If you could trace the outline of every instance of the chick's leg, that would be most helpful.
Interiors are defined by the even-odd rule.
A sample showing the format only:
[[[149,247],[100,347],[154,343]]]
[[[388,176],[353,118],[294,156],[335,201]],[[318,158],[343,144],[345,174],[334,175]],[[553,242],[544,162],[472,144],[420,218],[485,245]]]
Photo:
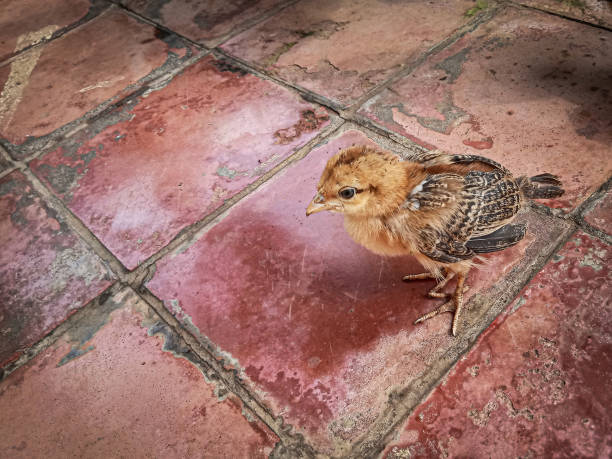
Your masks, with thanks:
[[[447,270],[443,270],[445,275],[443,279],[438,281],[437,285],[428,292],[428,296],[435,298],[448,298],[449,295],[440,291],[455,275],[455,273],[451,271]],[[433,273],[429,272],[424,273],[407,275],[403,277],[403,281],[421,280],[434,279],[438,280],[440,278]]]
[[[461,312],[463,304],[463,294],[466,275],[459,273],[457,276],[457,285],[455,291],[450,300],[446,302],[434,310],[418,318],[414,323],[415,325],[442,313],[454,311],[452,326],[452,335],[456,337],[456,333],[458,325],[459,316]]]

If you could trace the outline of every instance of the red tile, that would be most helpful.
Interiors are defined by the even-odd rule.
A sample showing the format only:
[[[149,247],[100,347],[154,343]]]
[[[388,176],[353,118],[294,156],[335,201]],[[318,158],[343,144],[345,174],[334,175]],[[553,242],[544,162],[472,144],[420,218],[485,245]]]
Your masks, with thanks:
[[[49,43],[23,53],[0,69],[1,105],[8,107],[0,113],[0,135],[13,144],[21,144],[27,139],[43,136],[80,117],[103,102],[122,93],[125,88],[138,82],[167,61],[171,51],[184,56],[186,49],[172,49],[154,27],[140,22],[115,9]],[[69,73],[70,79],[64,76]]]
[[[612,174],[612,164],[609,160],[612,137],[612,83],[608,76],[612,73],[612,39],[609,32],[531,10],[524,10],[509,7],[495,19],[467,35],[443,52],[432,57],[421,67],[368,102],[360,112],[388,128],[419,142],[453,152],[483,154],[507,165],[517,174],[555,173],[563,179],[566,195],[548,204],[568,210],[585,199]]]
[[[0,456],[15,458],[48,457],[213,457],[258,458],[268,457],[278,439],[259,421],[250,422],[242,416],[242,403],[232,395],[218,398],[213,385],[207,384],[201,371],[187,360],[164,350],[168,345],[161,336],[150,336],[159,326],[150,327],[158,320],[132,291],[126,290],[109,299],[103,307],[91,312],[84,324],[77,324],[54,344],[0,384]]]
[[[593,209],[586,213],[584,217],[586,222],[595,227],[609,234],[612,234],[612,194],[609,190],[604,197],[597,203]]]
[[[230,40],[222,47],[229,53],[265,69],[275,75],[335,101],[342,105],[348,105],[425,51],[443,39],[469,20],[463,15],[474,3],[468,0],[436,2],[419,1],[399,2],[361,0],[357,2],[350,0],[331,2],[324,0],[306,0],[295,4],[263,23]]]
[[[521,0],[519,3],[566,16],[572,17],[583,21],[608,27],[612,27],[612,10],[607,0],[567,0],[563,1],[555,0]]]
[[[182,0],[120,0],[122,4],[142,15],[190,39],[212,47],[241,28],[263,16],[271,10],[289,2],[285,0],[251,0],[247,1],[197,0],[186,2]]]
[[[36,0],[3,0],[2,10],[0,12],[0,61],[4,60],[23,49],[50,38],[53,34],[76,24],[87,16],[93,3],[88,0],[50,0],[43,2]]]
[[[123,107],[81,136],[78,141],[71,142],[32,163],[34,169],[119,259],[130,269],[163,247],[184,227],[202,218],[316,135],[329,122],[327,112],[303,101],[296,95],[279,86],[240,71],[212,58],[206,58],[185,71],[164,88]]]
[[[429,282],[402,283],[401,278],[408,273],[422,272],[422,268],[411,258],[383,258],[373,255],[350,240],[338,215],[318,214],[306,220],[305,208],[316,191],[316,185],[327,159],[340,148],[356,143],[372,143],[361,131],[349,130],[312,152],[308,156],[268,182],[258,191],[233,208],[214,226],[203,231],[190,247],[185,246],[157,263],[156,274],[147,285],[184,324],[216,345],[220,355],[237,368],[250,386],[264,394],[272,409],[298,428],[324,452],[332,454],[364,433],[385,405],[391,387],[407,385],[421,375],[453,339],[450,335],[450,315],[443,315],[418,326],[411,325],[415,319],[435,306],[438,302],[424,298]],[[472,272],[469,295],[482,290],[506,274],[532,247],[539,247],[533,232],[539,232],[538,241],[550,238],[549,228],[532,219],[528,239],[513,249],[491,257],[488,270]]]
[[[402,430],[401,438],[387,447],[386,457],[610,457],[612,453],[612,420],[609,414],[612,398],[609,387],[612,370],[611,334],[612,322],[610,271],[612,252],[609,246],[580,232],[572,238],[545,268],[536,276],[516,302],[488,329],[472,351],[458,363],[449,376],[409,418]]]
[[[20,172],[15,171],[0,180],[0,290],[0,366],[18,357],[26,348],[42,338],[70,314],[103,291],[111,282],[112,277],[108,270],[86,244],[73,233],[56,213],[48,207]]]

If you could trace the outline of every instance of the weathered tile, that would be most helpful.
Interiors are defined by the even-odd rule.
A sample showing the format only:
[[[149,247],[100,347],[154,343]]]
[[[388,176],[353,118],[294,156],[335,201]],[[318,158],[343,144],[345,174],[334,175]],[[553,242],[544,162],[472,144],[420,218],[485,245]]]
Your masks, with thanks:
[[[610,457],[612,453],[612,421],[609,414],[612,398],[609,386],[612,370],[611,334],[612,326],[611,247],[579,232],[530,283],[520,298],[488,329],[472,351],[458,363],[449,376],[411,416],[403,427],[400,438],[387,447],[385,457]]]
[[[277,439],[260,421],[249,422],[242,414],[242,403],[233,395],[216,395],[228,391],[207,383],[202,372],[181,354],[181,343],[162,336],[169,332],[131,290],[124,290],[89,312],[52,346],[12,374],[0,384],[0,456],[13,458],[50,457],[214,457],[263,458],[269,455]]]
[[[501,162],[518,174],[554,173],[563,179],[566,194],[548,204],[568,210],[585,199],[611,175],[610,146],[612,139],[612,52],[612,37],[609,32],[531,10],[508,8],[495,19],[459,40],[445,51],[432,57],[421,67],[369,101],[360,112],[388,128],[419,142],[454,152],[483,154]]]
[[[362,132],[347,130],[268,182],[260,189],[221,217],[216,225],[204,230],[192,245],[182,247],[157,263],[156,274],[147,285],[195,335],[212,344],[256,391],[267,394],[266,400],[274,411],[296,426],[325,453],[337,453],[366,431],[386,404],[391,390],[398,386],[407,386],[425,372],[454,341],[450,334],[450,315],[443,315],[418,326],[411,325],[416,318],[434,307],[438,303],[424,297],[430,282],[401,283],[402,275],[423,271],[412,258],[380,258],[353,243],[343,229],[342,217],[330,214],[318,214],[306,220],[305,211],[327,159],[341,147],[371,142]],[[527,259],[542,251],[553,236],[553,226],[533,216],[528,217],[530,234],[519,246],[491,257],[487,270],[471,272],[469,297],[480,292],[505,275],[523,258]]]
[[[109,99],[122,94],[125,89],[134,85],[168,62],[176,61],[189,51],[180,42],[171,39],[148,24],[141,23],[116,8],[49,43],[36,47],[21,54],[0,69],[0,104],[3,108],[0,112],[0,136],[14,144],[23,144],[26,140],[45,135],[83,115]]]
[[[186,70],[163,88],[124,106],[58,149],[33,162],[32,167],[118,258],[131,270],[166,244],[184,227],[202,218],[316,135],[330,118],[324,108],[317,108],[281,87],[210,58],[206,58]]]
[[[47,206],[20,172],[14,171],[0,180],[0,295],[0,366],[16,358],[28,347],[43,337],[75,310],[102,292],[110,283],[112,276],[91,249],[69,229],[64,221],[51,209]]]
[[[520,0],[520,3],[555,13],[575,18],[587,22],[608,27],[612,27],[612,10],[609,0]]]
[[[292,6],[263,23],[234,38],[222,46],[227,52],[244,60],[251,62],[275,75],[347,106],[398,70],[405,64],[439,42],[468,20],[464,13],[474,4],[469,0],[434,2],[422,1],[398,2],[362,0],[358,1],[346,0],[331,2],[324,0],[305,0]]]
[[[203,0],[197,0],[186,2],[182,0],[120,0],[122,4],[144,16],[184,36],[208,46],[214,46],[236,31],[261,17],[276,7],[286,4],[289,0],[251,0],[247,1]]]
[[[11,167],[11,165],[8,159],[8,154],[3,151],[1,145],[0,147],[0,173],[1,173],[7,170]]]
[[[586,222],[606,233],[612,235],[612,194],[609,190],[604,197],[595,205],[593,209],[586,213],[584,217]]]
[[[42,41],[50,39],[53,35],[75,25],[109,5],[98,0],[50,0],[43,2],[36,0],[3,0],[0,16],[0,62],[8,58],[14,54],[26,48]]]

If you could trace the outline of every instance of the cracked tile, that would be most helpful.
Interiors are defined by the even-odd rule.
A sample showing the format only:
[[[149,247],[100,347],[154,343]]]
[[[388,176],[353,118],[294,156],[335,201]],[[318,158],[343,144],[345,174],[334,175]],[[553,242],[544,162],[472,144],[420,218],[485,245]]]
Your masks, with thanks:
[[[31,163],[33,169],[69,207],[128,268],[132,269],[169,242],[180,230],[204,217],[318,134],[330,121],[325,109],[316,107],[281,87],[232,67],[208,56],[184,71],[165,86],[127,103],[42,158]]]
[[[68,123],[77,119],[111,98],[127,94],[126,90],[135,89],[142,80],[167,63],[177,62],[191,51],[149,25],[141,23],[118,10],[114,9],[49,43],[28,50],[0,68],[0,105],[6,108],[0,112],[0,136],[12,144],[19,145],[50,133]],[[68,71],[71,78],[64,78]]]
[[[366,432],[385,407],[390,393],[417,380],[442,356],[448,356],[453,339],[450,335],[450,315],[446,314],[415,327],[411,322],[438,303],[425,297],[430,282],[402,283],[402,275],[423,271],[413,258],[380,258],[353,243],[344,230],[341,216],[322,213],[305,219],[305,208],[316,191],[316,185],[327,159],[341,147],[373,142],[359,131],[350,129],[319,146],[306,157],[273,178],[199,234],[195,241],[185,245],[158,262],[155,275],[147,286],[192,333],[211,346],[258,394],[263,394],[274,413],[279,414],[325,454],[342,455],[350,443]],[[470,296],[480,294],[509,274],[520,263],[528,263],[558,238],[558,227],[550,218],[528,213],[523,216],[529,224],[529,235],[520,245],[491,257],[487,269],[470,273]],[[480,323],[476,310],[468,324]]]
[[[546,204],[569,211],[587,198],[612,174],[612,164],[609,160],[612,125],[612,39],[609,32],[534,11],[509,7],[493,20],[470,33],[365,104],[360,113],[390,129],[419,143],[458,153],[480,154],[501,162],[518,174],[534,175],[545,172],[559,175],[564,183],[565,195]]]
[[[211,384],[194,364],[184,357],[179,340],[168,338],[168,331],[146,305],[130,290],[126,288],[86,314],[52,345],[0,383],[0,456],[13,458],[52,457],[234,457],[268,458],[278,438],[258,420],[249,421],[243,415],[244,408],[238,399],[218,384]]]
[[[213,47],[240,28],[246,26],[275,8],[287,3],[287,0],[198,0],[186,2],[182,0],[120,0],[122,4],[136,12],[194,41]]]
[[[413,413],[402,428],[398,439],[387,447],[384,457],[550,457],[560,454],[564,457],[611,457],[612,425],[609,414],[612,398],[607,387],[612,376],[610,333],[612,329],[611,247],[583,233],[577,233],[531,282],[516,301],[483,335],[472,351],[458,363],[445,380]]]
[[[19,357],[24,349],[41,339],[73,312],[101,293],[111,282],[113,277],[101,261],[83,241],[71,231],[63,220],[47,205],[19,171],[15,171],[0,179],[0,280],[0,366]]]
[[[419,1],[399,2],[362,0],[358,1],[344,0],[333,2],[322,0],[306,0],[289,7],[270,19],[234,38],[222,46],[224,50],[239,58],[250,62],[281,78],[324,96],[342,105],[349,105],[392,74],[449,35],[468,20],[464,14],[474,3],[468,0],[436,2]]]

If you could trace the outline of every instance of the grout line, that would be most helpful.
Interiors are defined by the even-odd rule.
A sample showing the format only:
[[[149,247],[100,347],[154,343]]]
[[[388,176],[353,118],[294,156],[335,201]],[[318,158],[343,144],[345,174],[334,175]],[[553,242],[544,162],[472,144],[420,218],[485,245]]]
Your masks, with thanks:
[[[612,245],[612,235],[608,234],[605,232],[593,226],[584,220],[580,225],[579,229],[584,232],[591,236],[601,240],[601,241],[606,243]]]
[[[316,453],[313,447],[307,443],[301,434],[293,432],[293,426],[286,424],[281,416],[275,417],[271,410],[246,388],[238,376],[237,371],[225,368],[223,360],[219,360],[201,341],[184,328],[175,316],[166,309],[162,301],[144,287],[135,290],[136,294],[151,307],[164,323],[182,339],[192,352],[216,373],[231,392],[235,394],[250,411],[255,415],[273,432],[278,436],[284,447],[292,453],[290,457],[315,457]]]
[[[441,41],[419,55],[416,59],[412,61],[382,82],[374,87],[355,101],[347,110],[351,115],[355,115],[358,111],[365,103],[396,82],[410,74],[432,57],[451,46],[459,40],[469,33],[474,31],[482,25],[492,20],[504,8],[504,4],[496,4],[484,10],[479,13],[467,23],[457,29]]]
[[[281,11],[300,1],[301,0],[287,0],[283,3],[274,7],[253,19],[247,20],[240,24],[233,30],[222,36],[214,40],[210,40],[211,44],[207,45],[204,41],[200,42],[190,38],[174,30],[169,28],[161,23],[142,14],[119,2],[119,0],[108,0],[114,5],[136,19],[177,36],[194,46],[206,50],[210,50],[230,40],[236,36],[257,25],[269,19]]]
[[[272,81],[286,88],[296,91],[306,100],[317,103],[339,114],[342,118],[358,123],[362,122],[356,114],[359,109],[369,100],[400,79],[408,75],[418,68],[429,58],[445,49],[467,34],[473,31],[496,16],[499,11],[503,9],[503,5],[498,4],[478,14],[466,24],[457,29],[441,41],[423,52],[417,57],[402,68],[398,70],[383,81],[358,98],[352,104],[347,106],[309,90],[297,84],[281,79],[256,63],[247,61],[233,55],[218,47],[214,48],[212,52],[215,57],[221,57],[231,61],[241,68],[255,75]]]
[[[251,20],[246,20],[240,24],[233,30],[216,40],[211,40],[211,48],[215,48],[225,43],[246,31],[268,20],[277,14],[301,1],[302,0],[288,0],[275,6],[261,15]]]
[[[142,15],[126,6],[118,2],[118,0],[109,0],[114,7],[125,12],[129,16],[141,22],[178,37],[182,40],[194,47],[200,50],[206,51],[210,51],[210,48],[179,33],[147,17]]]
[[[595,28],[604,30],[612,33],[612,28],[606,25],[593,23],[585,20],[570,16],[561,12],[556,11],[538,7],[536,6],[519,3],[517,3],[514,1],[509,1],[508,3],[521,8],[525,9],[538,11],[549,15],[554,16],[577,23]]]
[[[78,29],[99,17],[112,8],[113,5],[104,0],[93,0],[97,5],[91,4],[87,13],[80,19],[75,22],[64,27],[56,31],[48,38],[44,38],[37,42],[21,49],[0,62],[0,67],[1,67],[11,62],[26,52],[44,45],[62,37],[72,31]]]
[[[344,117],[342,105],[332,100],[311,91],[301,86],[277,77],[255,64],[232,55],[220,48],[214,48],[211,53],[217,58],[227,60],[231,62],[235,65],[262,79],[271,81],[285,88],[296,92],[309,102],[314,102],[320,104]]]
[[[12,159],[6,150],[0,144],[0,161],[4,160],[4,163],[8,164],[7,165],[7,166],[4,170],[0,171],[0,178],[4,177],[4,176],[8,175],[18,168],[17,167]]]
[[[8,376],[19,368],[26,364],[36,356],[51,346],[64,334],[90,313],[91,309],[101,306],[107,299],[122,289],[123,287],[120,282],[115,282],[104,290],[103,292],[75,311],[74,311],[61,323],[36,343],[25,350],[18,359],[9,363],[0,369],[0,382],[8,378]]]
[[[612,175],[605,182],[600,185],[596,191],[595,191],[569,214],[570,217],[579,220],[583,220],[585,214],[593,210],[600,201],[604,198],[608,191],[612,189]]]
[[[0,137],[0,147],[4,146],[8,153],[18,161],[28,163],[33,160],[60,146],[64,141],[114,110],[125,105],[135,98],[149,91],[162,87],[187,68],[208,55],[208,51],[200,51],[183,61],[168,64],[168,61],[133,83],[122,89],[115,95],[99,104],[76,119],[61,126],[49,133],[18,145],[14,145]],[[31,149],[32,153],[27,154]],[[19,158],[22,154],[24,158]],[[169,67],[164,69],[165,65]]]
[[[347,106],[309,90],[299,85],[277,77],[256,63],[247,61],[233,55],[218,47],[213,50],[213,55],[222,57],[230,60],[251,73],[270,80],[300,93],[306,100],[315,102],[336,112],[345,119],[357,122],[355,114],[363,104],[393,83],[411,73],[421,65],[430,57],[442,51],[470,32],[492,19],[504,6],[496,5],[480,13],[466,24],[457,29],[441,41],[423,52],[416,58],[361,96],[354,102]]]
[[[46,204],[58,213],[58,215],[66,221],[69,226],[93,251],[109,268],[112,273],[122,282],[130,282],[132,277],[129,272],[110,250],[107,249],[103,244],[79,218],[73,214],[71,210],[57,197],[53,194],[37,176],[28,167],[24,167],[20,170],[27,178],[34,188],[44,199]]]

